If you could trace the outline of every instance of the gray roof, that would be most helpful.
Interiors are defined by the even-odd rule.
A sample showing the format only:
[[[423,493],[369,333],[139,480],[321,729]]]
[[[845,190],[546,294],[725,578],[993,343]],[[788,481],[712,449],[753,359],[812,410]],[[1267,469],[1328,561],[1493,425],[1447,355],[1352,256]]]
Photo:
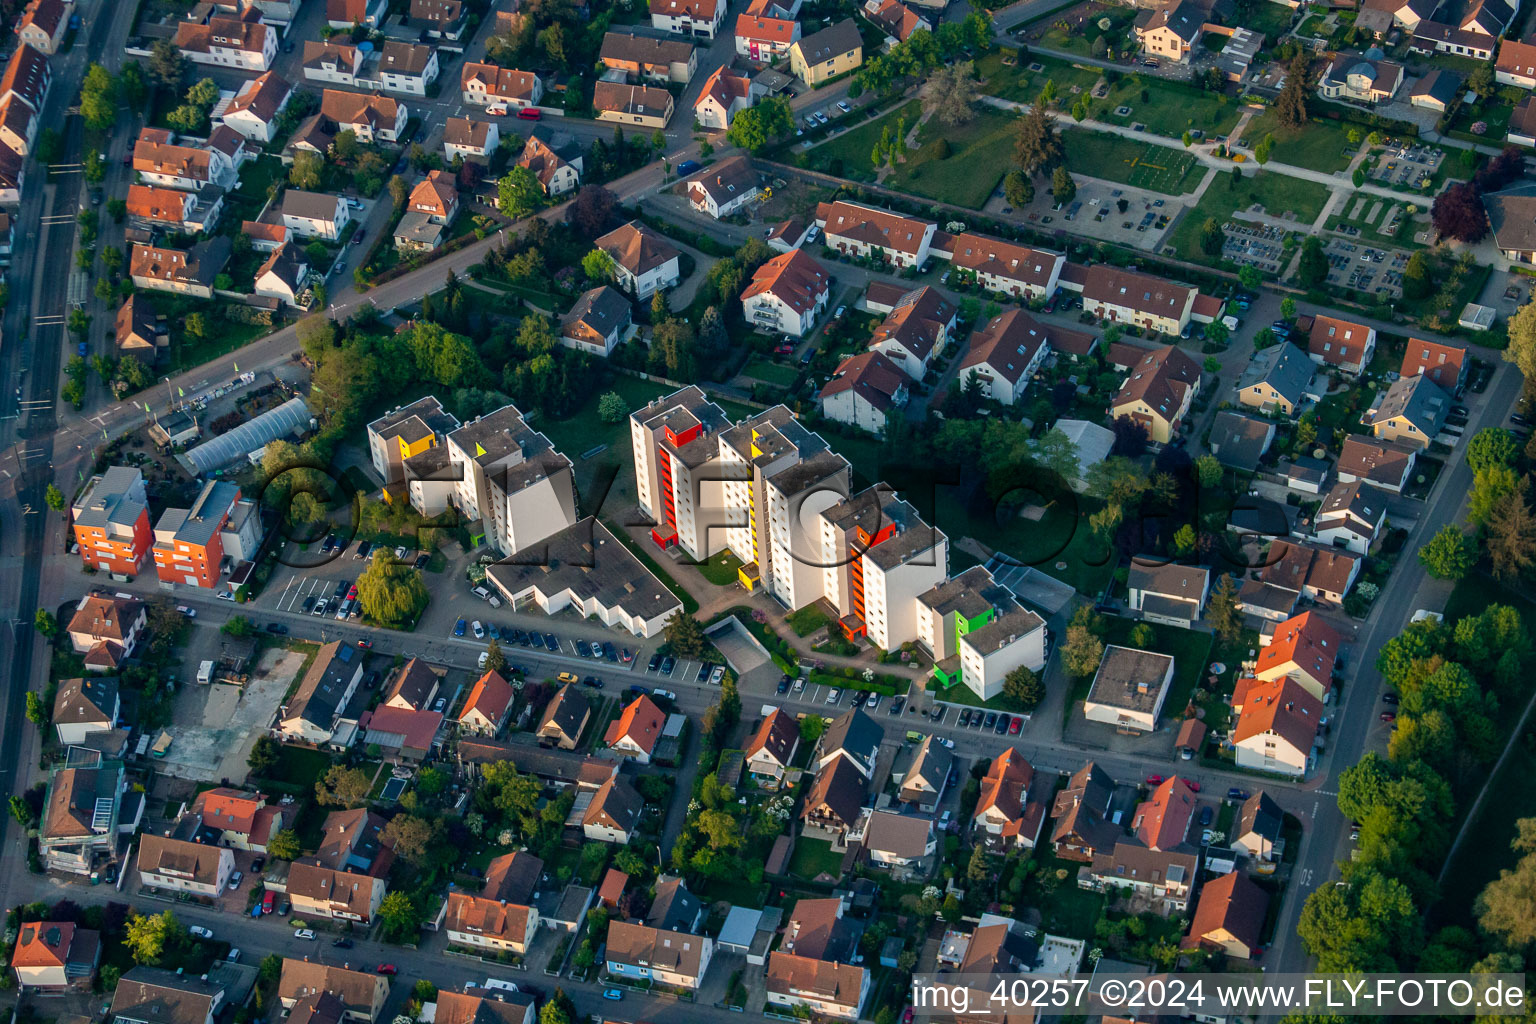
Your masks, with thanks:
[[[647,64],[680,63],[686,64],[690,60],[694,48],[688,40],[674,38],[660,38],[613,31],[608,31],[603,37],[599,59]]]
[[[1223,465],[1246,472],[1253,472],[1272,440],[1274,425],[1270,422],[1229,410],[1221,410],[1214,419],[1209,444]]]
[[[1139,556],[1132,559],[1128,573],[1128,589],[1186,600],[1199,601],[1204,593],[1209,579],[1209,570],[1203,567],[1145,561]],[[1151,560],[1157,556],[1145,556]]]
[[[118,701],[119,680],[115,677],[92,676],[87,678],[75,678],[66,680],[59,684],[52,715],[53,724],[88,724],[106,722],[109,726],[115,724],[113,717]]]
[[[1164,684],[1164,677],[1174,660],[1171,655],[1107,644],[1087,700],[1110,707],[1140,712],[1150,712],[1155,708]]]
[[[867,772],[872,771],[878,749],[884,737],[883,727],[860,708],[854,708],[835,719],[823,734],[820,756],[825,757],[840,750],[854,759]]]
[[[895,526],[895,533],[864,551],[864,556],[881,569],[889,571],[927,552],[932,551],[945,541],[944,534],[924,522],[913,505],[897,497],[895,490],[885,483],[878,483],[825,510],[822,515],[839,529],[846,531],[861,525],[871,536],[887,526]],[[841,456],[834,457],[845,466]]]
[[[850,18],[845,19],[800,40],[797,45],[802,56],[809,65],[816,65],[862,47],[862,37],[855,22]]]
[[[439,400],[434,396],[429,395],[409,404],[395,409],[379,417],[368,425],[368,430],[385,439],[396,437],[413,420],[421,424],[422,428],[437,434],[445,434],[461,426],[458,419],[444,410]],[[412,440],[420,439],[412,424]]]
[[[444,233],[445,226],[431,219],[431,215],[419,210],[409,210],[403,215],[393,231],[393,237],[397,243],[407,243],[425,245],[435,245]]]
[[[1536,182],[1523,182],[1501,191],[1484,195],[1483,200],[1498,247],[1502,250],[1527,251],[1536,250]]]
[[[487,576],[506,596],[518,595],[535,586],[546,595],[569,590],[580,599],[594,599],[606,608],[622,608],[628,615],[649,621],[681,607],[681,602],[637,557],[594,517],[587,517],[541,542],[537,564],[497,563],[488,569]]]
[[[224,988],[198,977],[158,968],[138,966],[122,976],[112,997],[111,1014],[113,1021],[130,1021],[139,1024],[201,1024],[217,1007]]]
[[[197,474],[204,475],[234,462],[270,442],[292,434],[308,425],[312,417],[304,398],[296,397],[280,406],[243,423],[227,433],[214,438],[186,452],[183,457]]]
[[[909,859],[921,857],[926,853],[926,846],[933,833],[933,823],[931,818],[876,810],[871,816],[865,835],[864,846],[869,850],[876,850]]]
[[[86,493],[76,504],[75,525],[103,529],[112,524],[131,526],[146,509],[146,505],[128,494],[129,490],[142,491],[143,485],[140,471],[131,467],[113,466],[99,477],[94,479]]]
[[[646,916],[646,924],[658,929],[670,931],[690,931],[703,908],[701,901],[689,891],[680,879],[671,879],[657,883],[655,899]]]
[[[1461,89],[1463,80],[1461,76],[1455,72],[1443,69],[1433,69],[1414,86],[1410,93],[1410,97],[1428,96],[1446,105],[1453,102]]]
[[[331,221],[337,216],[338,208],[343,201],[338,195],[312,192],[289,188],[284,192],[281,211],[285,215],[327,221]]]
[[[287,708],[286,719],[299,718],[326,729],[332,726],[347,686],[359,667],[359,652],[349,643],[334,641],[320,648]]]
[[[176,540],[195,545],[206,545],[222,528],[227,513],[239,494],[239,487],[231,481],[217,480],[206,483],[191,508],[166,508],[156,526],[156,531],[172,530]]]
[[[1283,342],[1256,352],[1240,379],[1238,390],[1243,391],[1263,383],[1293,405],[1300,402],[1315,372],[1316,366],[1305,352],[1295,344]]]
[[[616,328],[622,328],[630,322],[632,310],[630,300],[617,290],[607,285],[602,285],[584,293],[561,319],[562,330],[578,322],[582,323],[596,333],[605,337]]]
[[[1450,410],[1451,400],[1440,386],[1423,374],[1395,381],[1368,420],[1371,426],[1401,416],[1414,425],[1426,439],[1432,439],[1439,433]]]
[[[670,395],[657,399],[631,414],[631,420],[650,430],[658,431],[670,426],[676,432],[683,431],[698,423],[703,428],[699,437],[679,448],[666,442],[670,451],[688,466],[698,466],[719,455],[719,433],[731,429],[732,423],[727,414],[697,387],[690,385]]]
[[[467,423],[449,435],[449,440],[480,466],[504,492],[514,493],[571,467],[570,459],[555,449],[546,436],[528,426],[520,411],[514,405],[507,405]]]

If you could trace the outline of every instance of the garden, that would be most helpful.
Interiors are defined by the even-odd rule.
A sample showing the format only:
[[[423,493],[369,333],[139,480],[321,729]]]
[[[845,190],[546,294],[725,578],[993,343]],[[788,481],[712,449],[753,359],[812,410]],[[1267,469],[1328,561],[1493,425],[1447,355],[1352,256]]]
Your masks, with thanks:
[[[1207,170],[1192,153],[1099,132],[1068,127],[1061,133],[1068,170],[1075,175],[1084,175],[1176,196],[1195,191]]]
[[[1349,133],[1363,131],[1338,122],[1314,118],[1296,131],[1281,128],[1277,111],[1271,106],[1252,118],[1244,129],[1243,143],[1252,149],[1268,136],[1274,136],[1273,157],[1278,162],[1328,173],[1345,170],[1358,151],[1363,137],[1352,142]]]
[[[1186,130],[1199,129],[1210,135],[1226,135],[1237,123],[1241,115],[1240,104],[1222,92],[1204,90],[1184,84],[1146,78],[1133,72],[1111,86],[1104,98],[1094,100],[1090,105],[1090,116],[1105,123],[1126,125],[1143,124],[1147,131],[1174,138],[1180,138]],[[1129,113],[1122,116],[1116,112],[1122,108],[1129,108]]]
[[[1274,218],[1290,212],[1295,215],[1297,230],[1306,230],[1322,211],[1329,197],[1329,189],[1322,184],[1288,176],[1275,171],[1260,171],[1253,176],[1234,177],[1243,172],[1240,166],[1235,167],[1207,188],[1199,203],[1184,212],[1172,229],[1166,241],[1182,259],[1214,266],[1220,262],[1220,257],[1206,254],[1201,247],[1201,230],[1207,220],[1213,219],[1219,224],[1226,224],[1237,210],[1246,210],[1255,204]]]

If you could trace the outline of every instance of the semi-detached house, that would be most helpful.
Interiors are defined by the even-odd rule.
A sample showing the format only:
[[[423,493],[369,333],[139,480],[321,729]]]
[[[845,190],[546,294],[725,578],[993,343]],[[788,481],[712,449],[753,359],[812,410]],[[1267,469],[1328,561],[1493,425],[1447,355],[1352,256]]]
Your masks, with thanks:
[[[277,31],[264,24],[259,9],[250,6],[241,16],[214,15],[206,23],[184,20],[177,23],[174,44],[183,56],[192,62],[247,71],[266,72],[277,54]]]
[[[920,267],[928,258],[937,228],[936,224],[900,215],[890,211],[857,203],[840,201],[818,204],[816,215],[817,224],[823,231],[827,246],[845,254],[882,259],[901,267]]]
[[[652,27],[696,38],[713,40],[721,27],[728,5],[726,0],[650,0],[649,7]]]
[[[850,425],[877,435],[883,435],[891,412],[904,406],[908,400],[910,379],[897,364],[881,352],[872,350],[848,357],[838,366],[818,395],[823,416],[833,421]]]
[[[182,190],[199,191],[210,186],[231,188],[238,184],[235,165],[228,155],[216,148],[178,145],[168,130],[147,127],[141,132],[133,151],[132,168],[142,182]]]
[[[658,984],[669,987],[696,990],[704,977],[714,952],[714,940],[708,937],[677,931],[665,930],[627,921],[612,921],[609,926],[607,938],[607,971],[615,976]]]
[[[1083,309],[1102,320],[1142,327],[1171,335],[1180,333],[1191,320],[1198,290],[1151,275],[1117,268],[1104,264],[1096,264],[1087,268],[1082,287]]]
[[[978,234],[968,232],[954,237],[949,249],[949,257],[953,266],[973,278],[990,291],[1016,298],[1037,299],[1053,294],[1058,285],[1065,258],[1063,254],[1024,246]]]
[[[959,372],[959,380],[964,387],[972,379],[976,380],[981,396],[1012,406],[1022,398],[1032,377],[1050,355],[1049,328],[1020,308],[1011,308],[995,317],[972,335]]]
[[[481,63],[466,63],[461,71],[461,91],[464,102],[478,106],[499,105],[515,108],[538,106],[544,94],[543,82],[532,72],[501,68],[494,65]]]
[[[1130,369],[1130,373],[1110,405],[1113,417],[1127,416],[1147,428],[1149,440],[1161,444],[1169,443],[1178,432],[1200,387],[1202,370],[1192,357],[1172,345],[1145,353]]]
[[[770,259],[755,271],[751,282],[741,295],[743,317],[757,330],[803,337],[812,329],[829,300],[829,275],[816,261],[799,249]]]

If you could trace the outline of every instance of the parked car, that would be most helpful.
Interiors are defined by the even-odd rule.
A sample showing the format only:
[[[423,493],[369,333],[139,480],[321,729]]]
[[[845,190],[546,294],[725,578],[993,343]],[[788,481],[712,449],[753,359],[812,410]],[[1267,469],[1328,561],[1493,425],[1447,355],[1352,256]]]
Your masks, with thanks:
[[[243,881],[244,877],[243,872],[236,870],[230,877],[227,887],[231,890],[237,889]]]
[[[1023,717],[1014,717],[1009,725],[1008,735],[1019,735],[1022,729]]]
[[[866,711],[873,711],[878,707],[880,700],[880,694],[876,693],[871,693],[868,698],[865,704]]]
[[[969,709],[962,709],[957,723],[959,727],[964,728],[969,726],[972,713]]]
[[[998,716],[996,712],[986,712],[982,728],[990,729],[994,727]]]
[[[297,929],[294,933],[294,938],[299,939],[312,941],[316,939],[316,933],[310,929]]]
[[[332,942],[332,946],[336,948],[348,949],[353,948],[353,940],[343,937],[337,939]]]
[[[393,976],[397,974],[398,970],[396,966],[392,964],[385,963],[377,965],[376,974],[387,976]]]
[[[1199,793],[1202,788],[1202,784],[1198,781],[1186,779],[1185,781],[1187,786],[1192,792]]]
[[[364,638],[356,640],[356,646],[361,649],[371,649],[373,645],[371,640]]]
[[[1379,715],[1379,721],[1386,723],[1391,723],[1395,722],[1396,716],[1395,712],[1384,712]]]
[[[664,676],[670,677],[675,667],[675,659],[669,656],[663,659],[660,669],[660,674]]]
[[[373,544],[369,541],[365,540],[359,542],[354,553],[354,558],[360,560],[366,558],[371,550]]]
[[[465,635],[467,624],[466,620],[459,618],[456,623],[453,632],[453,636],[462,638]]]
[[[1201,810],[1199,818],[1199,823],[1202,827],[1210,825],[1213,819],[1214,814],[1211,806],[1204,806]]]
[[[605,1000],[619,1001],[623,999],[623,992],[618,989],[611,988],[604,989],[602,995]]]
[[[790,688],[791,682],[788,676],[784,676],[779,682],[776,687],[776,693],[780,695],[788,693]]]
[[[542,116],[542,111],[534,107],[524,107],[518,111],[517,117],[524,120],[537,121],[541,120]]]
[[[261,904],[261,913],[268,915],[274,912],[275,894],[271,890],[265,892]]]
[[[199,926],[191,926],[188,930],[192,936],[210,940],[214,938],[214,934],[210,929]]]
[[[1164,777],[1161,775],[1148,775],[1145,780],[1145,784],[1149,786],[1155,786],[1159,785],[1164,781]]]
[[[480,620],[474,620],[471,625],[474,638],[478,640],[485,638],[485,631],[483,625]]]
[[[647,671],[655,671],[659,666],[663,656],[658,652],[653,654],[650,658],[647,665]]]
[[[278,636],[287,635],[289,631],[287,626],[276,622],[267,624],[266,629],[269,634]]]
[[[1230,800],[1247,800],[1250,795],[1245,789],[1234,787],[1227,790],[1227,798]]]
[[[830,706],[838,704],[841,697],[841,689],[835,687],[830,689],[824,703]]]

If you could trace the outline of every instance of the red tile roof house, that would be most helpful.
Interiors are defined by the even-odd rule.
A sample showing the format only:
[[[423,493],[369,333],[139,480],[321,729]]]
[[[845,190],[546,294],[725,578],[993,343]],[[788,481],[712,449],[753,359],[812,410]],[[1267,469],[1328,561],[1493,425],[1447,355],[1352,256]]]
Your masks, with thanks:
[[[69,19],[70,7],[61,0],[30,0],[15,27],[15,31],[21,42],[49,55],[55,54],[64,37]]]
[[[61,991],[72,986],[88,986],[99,964],[101,945],[99,932],[78,927],[70,922],[37,921],[21,924],[10,965],[18,983],[26,990]]]
[[[376,138],[386,142],[397,142],[408,120],[407,105],[392,98],[328,89],[322,92],[321,115],[336,123],[339,129],[352,129],[360,142],[371,143]]]
[[[1496,81],[1500,84],[1511,85],[1527,89],[1536,89],[1536,44],[1507,39],[1501,44],[1495,67]]]
[[[734,29],[736,53],[751,60],[767,62],[786,56],[794,43],[802,38],[801,24],[796,20],[743,13],[738,15]]]
[[[625,708],[619,718],[609,725],[604,739],[605,745],[622,756],[630,758],[640,764],[648,764],[661,735],[666,716],[649,697],[643,695],[638,697]]]
[[[501,105],[511,108],[538,106],[544,94],[543,83],[535,73],[512,69],[503,69],[491,64],[466,63],[461,70],[461,91],[464,102],[478,106]]]
[[[802,250],[797,249],[774,257],[759,267],[741,297],[743,317],[754,329],[772,334],[782,333],[799,339],[810,332],[828,303],[830,295],[828,271]]]
[[[1190,321],[1198,291],[1193,287],[1180,285],[1152,275],[1115,268],[1105,264],[1095,264],[1087,269],[1082,289],[1084,313],[1096,315],[1100,320],[1145,327],[1169,335],[1179,334]]]
[[[365,743],[378,745],[383,751],[386,758],[399,761],[420,761],[426,758],[433,748],[438,731],[444,720],[443,714],[435,711],[418,711],[386,706],[382,706],[363,714],[359,720],[359,727],[363,730]]]
[[[265,853],[270,840],[283,827],[284,815],[281,805],[268,804],[266,796],[258,792],[249,792],[226,787],[220,787],[197,794],[190,812],[197,816],[203,827],[218,833],[220,844],[236,849]]]
[[[1422,375],[1433,381],[1448,393],[1465,384],[1469,367],[1466,348],[1409,337],[1399,375],[1405,379]]]
[[[826,245],[843,253],[865,257],[873,256],[900,267],[919,267],[928,259],[937,231],[936,224],[897,214],[890,211],[857,203],[840,201],[818,204],[815,220],[824,233]]]
[[[1230,737],[1238,766],[1300,778],[1305,775],[1323,715],[1323,703],[1300,682],[1283,675],[1267,681],[1249,677],[1238,680],[1231,702],[1234,718]]]
[[[926,285],[906,294],[875,330],[869,343],[869,349],[883,353],[914,380],[922,381],[932,360],[943,352],[956,325],[958,309],[937,290]]]
[[[1376,329],[1338,318],[1319,314],[1314,319],[1308,339],[1308,352],[1313,361],[1333,368],[1350,375],[1358,376],[1371,361],[1376,341]]]
[[[182,55],[191,62],[248,71],[266,72],[278,52],[278,34],[275,28],[265,25],[260,11],[252,6],[239,16],[214,14],[206,23],[184,20],[177,23],[174,43]]]
[[[83,655],[86,669],[92,672],[114,672],[134,650],[147,622],[146,605],[140,600],[109,595],[87,595],[82,597],[66,628],[73,650]]]
[[[1000,314],[972,335],[958,375],[963,388],[971,377],[976,379],[982,396],[1011,406],[1023,397],[1033,375],[1047,359],[1051,351],[1048,336],[1050,329],[1021,309],[1013,308]]]
[[[1261,949],[1260,941],[1269,901],[1267,892],[1241,872],[1233,871],[1204,884],[1187,937],[1181,941],[1180,948],[1186,950],[1205,948],[1217,950],[1239,959],[1252,959]]]
[[[458,714],[457,721],[461,730],[482,735],[495,735],[505,723],[514,699],[513,687],[498,673],[491,671],[483,674],[477,681],[463,707]]]
[[[1059,283],[1065,259],[1063,254],[1032,248],[974,233],[964,233],[954,238],[950,258],[952,266],[963,272],[960,276],[972,278],[992,292],[1015,298],[1042,298],[1053,294]]]
[[[1260,681],[1269,682],[1288,677],[1300,684],[1306,692],[1319,701],[1324,700],[1331,689],[1334,670],[1343,641],[1339,633],[1318,612],[1306,611],[1278,625],[1269,643],[1261,647],[1253,673]]]
[[[287,80],[270,71],[251,81],[243,84],[235,97],[220,116],[223,123],[246,138],[264,143],[272,141],[275,135],[277,119],[292,97],[293,89]]]
[[[736,74],[723,65],[706,80],[699,97],[694,104],[694,118],[704,128],[720,130],[728,129],[735,114],[752,105],[762,91],[755,91],[751,80],[746,76]]]
[[[451,223],[459,210],[459,198],[453,175],[445,170],[432,170],[414,187],[407,201],[407,211],[423,213],[433,223],[446,225]]]
[[[883,435],[890,412],[905,405],[908,398],[909,379],[895,363],[881,352],[868,351],[846,359],[835,370],[831,380],[825,384],[819,396],[822,415],[830,419],[862,429],[876,435]]]
[[[1046,816],[1046,805],[1039,800],[1029,799],[1035,772],[1032,766],[1016,748],[1008,747],[992,761],[983,780],[973,819],[977,835],[1006,848],[1033,849],[1039,839]]]
[[[1360,480],[1393,493],[1400,493],[1409,481],[1419,449],[1414,446],[1395,441],[1352,435],[1345,438],[1337,466],[1338,480],[1346,484]]]
[[[333,29],[349,29],[356,23],[368,27],[376,27],[382,23],[388,7],[387,0],[327,0],[326,7],[327,24]]]
[[[650,0],[649,8],[651,17],[652,27],[695,38],[713,40],[720,28],[728,5],[726,0]]]

